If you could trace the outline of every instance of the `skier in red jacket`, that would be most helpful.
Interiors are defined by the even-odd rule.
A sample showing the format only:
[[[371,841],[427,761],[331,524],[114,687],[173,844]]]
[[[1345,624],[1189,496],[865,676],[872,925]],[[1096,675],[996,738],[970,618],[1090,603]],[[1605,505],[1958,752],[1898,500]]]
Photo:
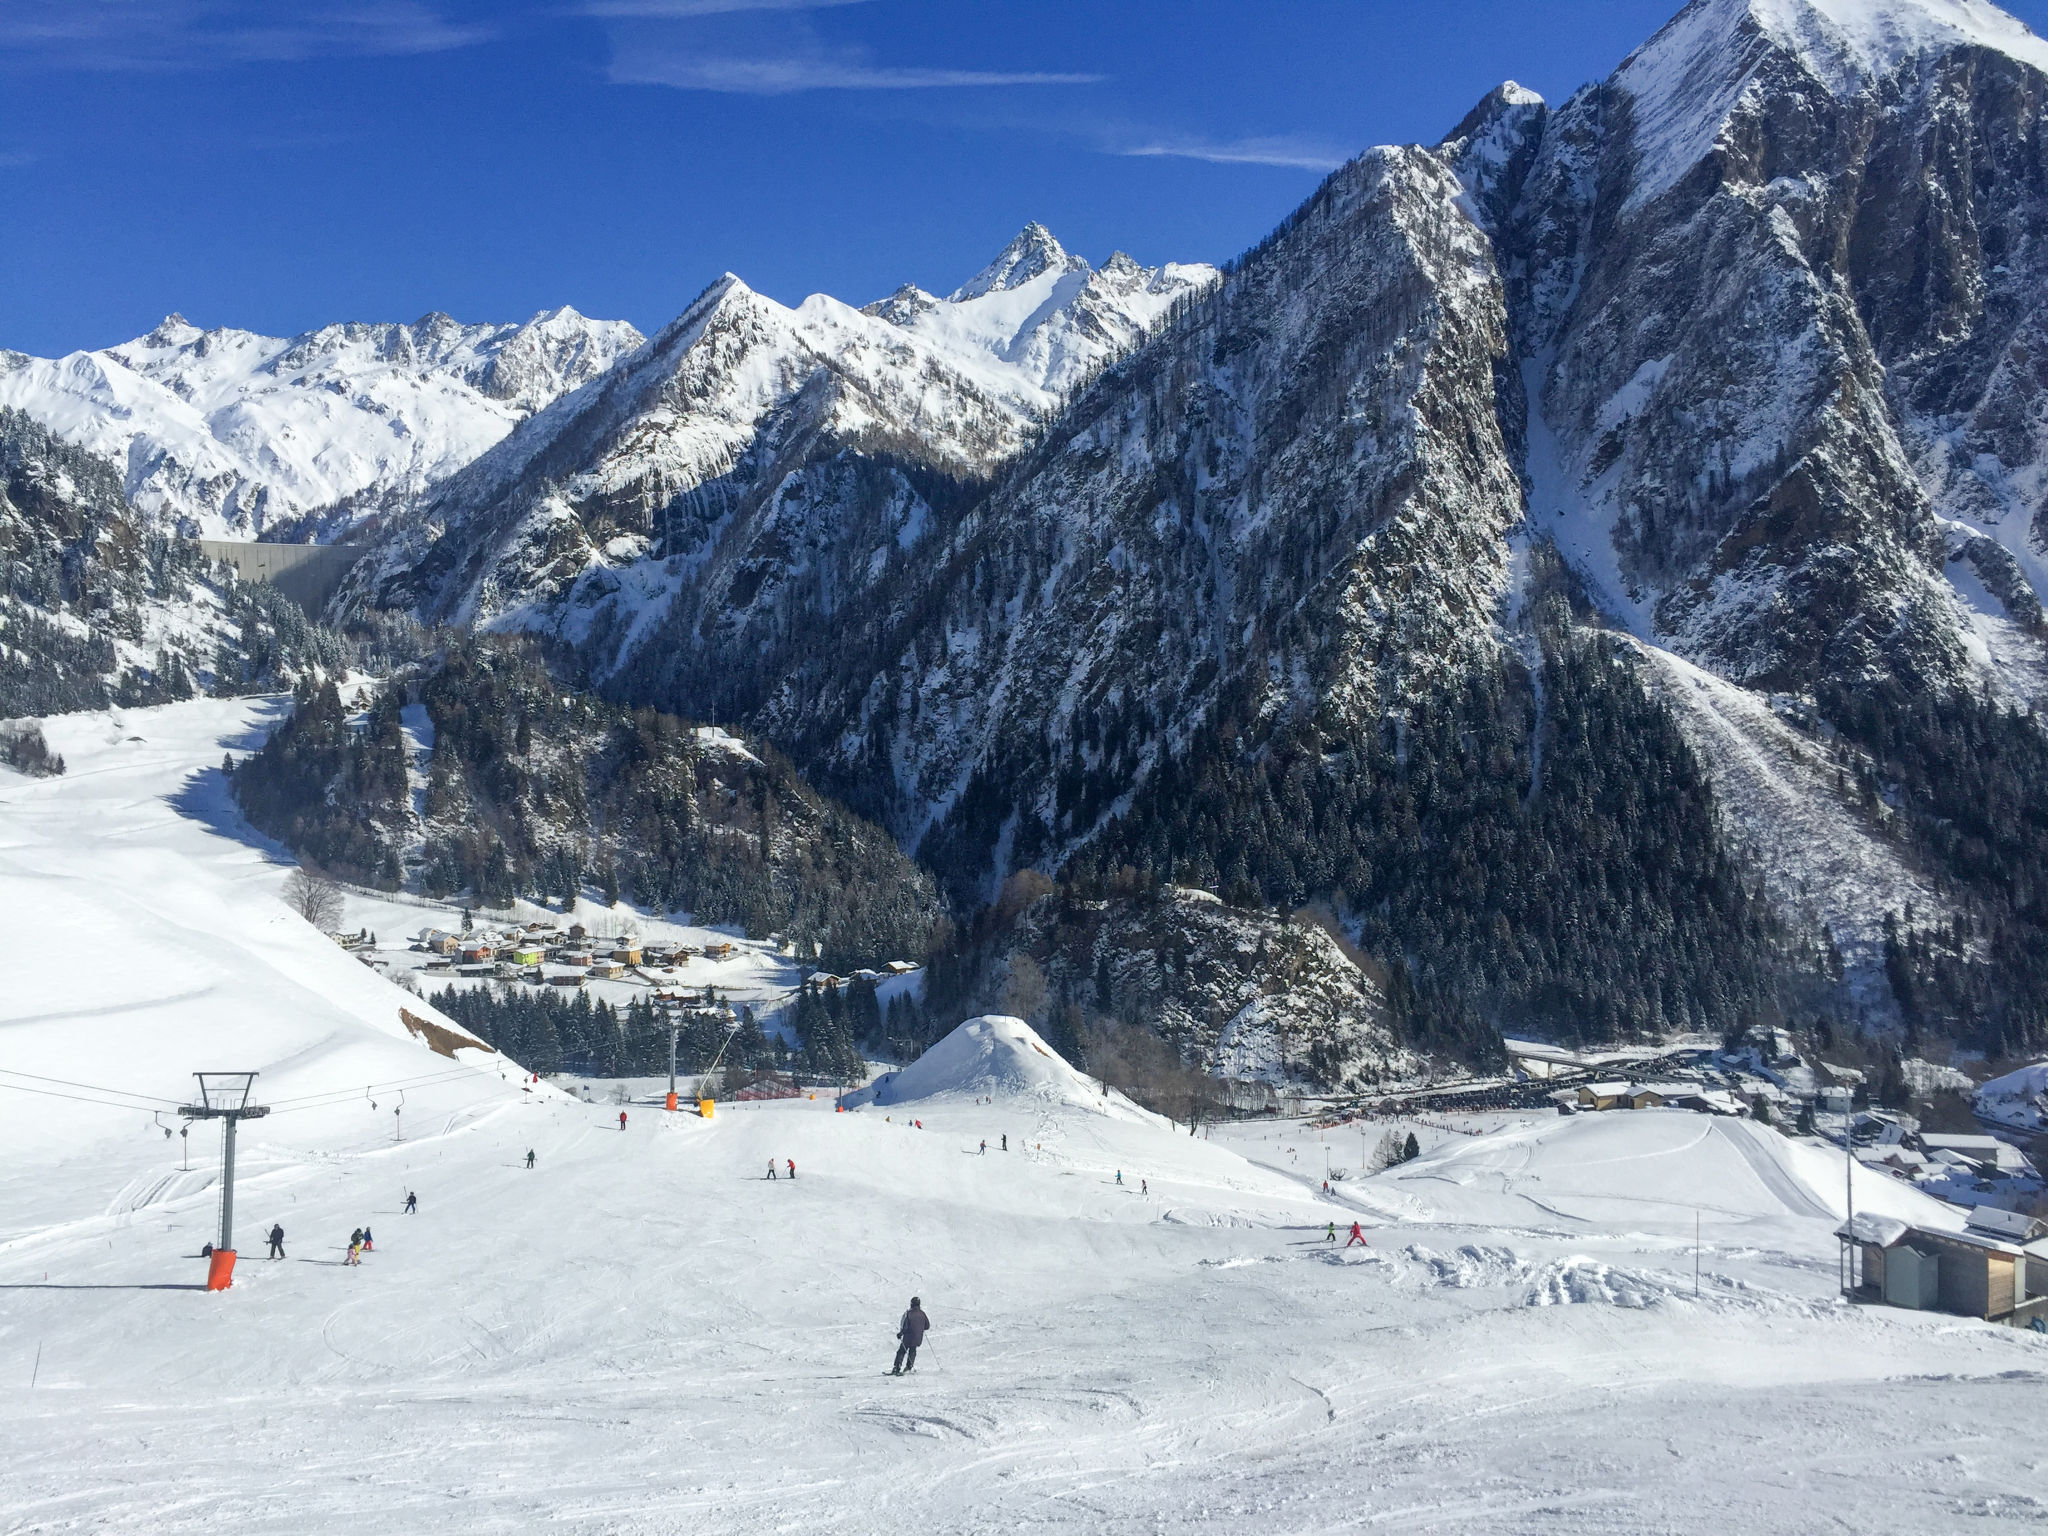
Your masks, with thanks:
[[[1343,1246],[1347,1249],[1355,1243],[1360,1246],[1369,1246],[1363,1236],[1361,1226],[1358,1221],[1354,1221],[1350,1226],[1348,1238]]]
[[[618,1117],[619,1121],[619,1125],[622,1132],[626,1130],[628,1117],[626,1111],[621,1110]]]

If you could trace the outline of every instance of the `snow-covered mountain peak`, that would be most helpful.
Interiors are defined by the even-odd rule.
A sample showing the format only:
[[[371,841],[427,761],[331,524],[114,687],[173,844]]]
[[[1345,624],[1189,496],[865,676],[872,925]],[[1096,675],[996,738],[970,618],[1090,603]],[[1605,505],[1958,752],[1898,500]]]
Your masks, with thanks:
[[[0,371],[0,404],[19,408],[60,436],[123,465],[127,496],[136,507],[190,532],[217,537],[343,532],[360,518],[404,501],[473,460],[520,420],[605,370],[644,339],[626,322],[593,321],[566,307],[541,312],[522,324],[465,324],[437,311],[408,324],[345,322],[280,339],[229,327],[202,329],[177,313],[128,343],[58,359],[23,358]]]
[[[1494,231],[1511,210],[1538,148],[1549,108],[1541,96],[1509,79],[1490,91],[1448,135],[1441,146],[1468,195],[1468,207],[1481,226]]]
[[[1085,260],[1068,252],[1043,224],[1034,221],[1027,224],[989,265],[950,296],[950,301],[956,303],[1023,286],[1047,273],[1085,272],[1091,269]]]
[[[1632,99],[1638,170],[1630,206],[1640,206],[1674,185],[1720,141],[1723,129],[1745,101],[1760,102],[1774,81],[1806,79],[1837,98],[1853,97],[1917,62],[1965,49],[1987,50],[2048,74],[2048,45],[2016,18],[1982,0],[1695,0],[1621,65],[1612,81]]]

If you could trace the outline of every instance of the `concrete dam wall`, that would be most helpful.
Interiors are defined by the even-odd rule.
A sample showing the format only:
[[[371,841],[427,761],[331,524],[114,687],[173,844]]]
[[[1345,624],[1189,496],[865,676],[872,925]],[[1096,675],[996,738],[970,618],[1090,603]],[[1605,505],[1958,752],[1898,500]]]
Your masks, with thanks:
[[[194,541],[208,558],[229,564],[243,581],[268,582],[317,617],[340,586],[348,571],[365,552],[362,547],[343,545],[284,544],[202,539]]]

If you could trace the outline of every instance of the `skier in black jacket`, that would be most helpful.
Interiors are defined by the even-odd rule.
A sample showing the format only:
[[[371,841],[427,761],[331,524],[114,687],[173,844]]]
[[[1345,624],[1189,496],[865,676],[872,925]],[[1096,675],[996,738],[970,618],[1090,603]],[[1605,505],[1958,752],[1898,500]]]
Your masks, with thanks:
[[[918,1349],[931,1324],[929,1318],[922,1309],[920,1298],[912,1297],[909,1308],[900,1320],[897,1336],[900,1342],[891,1375],[901,1375],[913,1370]]]
[[[274,1224],[268,1239],[270,1252],[268,1257],[280,1260],[285,1258],[284,1245],[284,1231],[281,1224]]]

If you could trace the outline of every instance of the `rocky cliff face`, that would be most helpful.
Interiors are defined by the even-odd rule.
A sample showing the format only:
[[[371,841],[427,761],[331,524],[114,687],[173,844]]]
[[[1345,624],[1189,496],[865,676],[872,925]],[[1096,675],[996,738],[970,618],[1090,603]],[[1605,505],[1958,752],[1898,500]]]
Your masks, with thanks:
[[[1451,145],[1503,259],[1519,364],[1528,383],[1531,528],[1557,538],[1618,621],[1736,682],[1777,690],[1884,682],[1914,690],[1989,682],[2026,698],[2040,687],[2039,603],[2024,577],[2041,571],[2027,486],[2036,461],[2026,336],[2041,278],[2043,44],[1991,8],[1924,0],[1698,0],[1609,77],[1553,113],[1495,110]]]

